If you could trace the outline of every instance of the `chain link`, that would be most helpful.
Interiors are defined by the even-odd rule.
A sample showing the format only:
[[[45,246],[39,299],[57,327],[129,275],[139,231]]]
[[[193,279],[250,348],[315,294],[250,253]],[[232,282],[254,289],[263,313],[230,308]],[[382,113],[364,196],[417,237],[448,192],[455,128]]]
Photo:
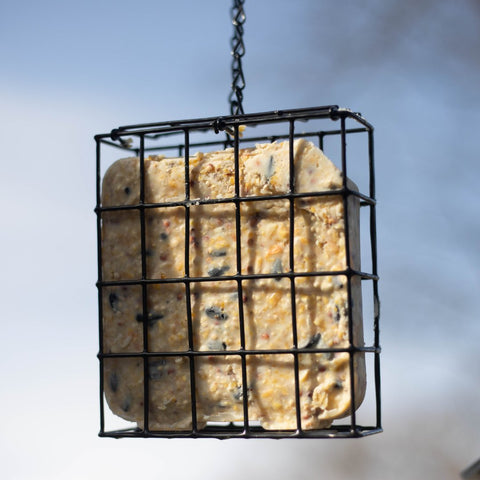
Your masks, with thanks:
[[[243,25],[246,18],[243,7],[245,0],[234,0],[234,4],[231,10],[232,22],[234,26],[234,34],[231,40],[231,53],[233,58],[231,67],[232,73],[232,90],[229,96],[230,108],[232,115],[244,114],[242,103],[243,99],[243,90],[245,87],[245,80],[242,65],[242,58],[245,53],[245,46],[243,40],[243,36],[244,30]]]

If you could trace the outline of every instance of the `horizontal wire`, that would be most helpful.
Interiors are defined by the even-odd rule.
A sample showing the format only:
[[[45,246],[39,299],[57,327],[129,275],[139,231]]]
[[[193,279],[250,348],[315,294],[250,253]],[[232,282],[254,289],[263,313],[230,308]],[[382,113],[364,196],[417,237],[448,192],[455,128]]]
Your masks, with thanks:
[[[259,124],[284,122],[291,119],[302,121],[306,121],[315,119],[328,118],[335,120],[342,118],[350,118],[355,120],[362,124],[368,131],[373,131],[373,126],[368,122],[358,113],[353,112],[347,109],[340,108],[336,105],[302,108],[285,110],[279,110],[249,114],[234,115],[215,117],[207,117],[194,119],[171,121],[123,126],[114,129],[108,133],[98,134],[93,137],[98,141],[107,138],[114,140],[118,140],[120,136],[133,135],[146,135],[154,133],[167,134],[185,129],[206,130],[212,129],[224,130],[226,126]]]
[[[175,277],[144,279],[114,280],[109,280],[98,281],[95,286],[99,287],[122,286],[147,285],[181,283],[222,282],[245,280],[276,279],[287,278],[298,278],[328,276],[357,276],[366,280],[379,280],[378,275],[351,269],[350,270],[305,272],[290,272],[263,274],[244,274],[226,275],[219,277],[204,276],[200,277]]]
[[[97,355],[99,359],[114,358],[145,358],[168,357],[197,357],[202,356],[207,357],[212,356],[238,356],[243,357],[259,355],[265,356],[274,355],[286,355],[301,354],[305,355],[339,353],[373,353],[371,354],[381,353],[381,348],[373,346],[352,346],[345,347],[325,348],[308,348],[296,347],[280,349],[257,349],[209,351],[199,350],[166,351],[134,352],[110,352],[108,353],[102,352]]]
[[[357,425],[353,432],[349,425],[335,425],[326,429],[297,431],[295,430],[266,430],[259,426],[255,425],[250,426],[248,433],[245,431],[243,425],[208,425],[202,430],[194,432],[190,430],[152,430],[147,433],[139,429],[134,428],[113,430],[108,432],[101,432],[100,437],[121,438],[143,437],[144,438],[169,438],[173,439],[178,438],[184,439],[191,438],[211,438],[234,439],[256,438],[269,439],[289,438],[294,439],[302,439],[308,438],[312,439],[329,438],[358,438],[367,436],[382,432],[384,430],[375,426],[363,426]]]
[[[140,209],[179,207],[222,204],[230,203],[235,204],[239,202],[259,202],[294,199],[311,198],[327,196],[354,196],[362,199],[365,205],[375,205],[377,201],[363,193],[348,189],[329,190],[313,192],[297,193],[289,193],[264,196],[230,197],[211,199],[193,199],[155,203],[141,203],[126,205],[98,206],[94,209],[95,212],[122,211]]]

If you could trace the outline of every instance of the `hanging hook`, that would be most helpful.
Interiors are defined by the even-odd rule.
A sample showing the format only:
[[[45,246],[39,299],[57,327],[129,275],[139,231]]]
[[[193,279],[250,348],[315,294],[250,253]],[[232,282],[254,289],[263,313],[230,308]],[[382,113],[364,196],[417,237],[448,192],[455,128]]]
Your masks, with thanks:
[[[234,0],[234,4],[231,10],[232,22],[234,26],[234,33],[231,42],[231,54],[233,58],[231,67],[232,75],[232,90],[229,96],[230,108],[232,115],[244,114],[242,102],[243,100],[243,90],[245,87],[245,80],[242,65],[242,58],[245,53],[245,46],[243,40],[243,36],[244,30],[243,26],[246,18],[243,6],[246,0]]]

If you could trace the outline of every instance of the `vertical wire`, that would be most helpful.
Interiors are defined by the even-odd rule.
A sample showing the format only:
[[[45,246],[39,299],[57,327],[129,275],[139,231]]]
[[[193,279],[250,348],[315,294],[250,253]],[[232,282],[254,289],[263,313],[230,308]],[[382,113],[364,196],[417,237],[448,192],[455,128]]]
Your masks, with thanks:
[[[241,252],[241,212],[240,187],[239,147],[239,129],[238,124],[234,124],[234,166],[235,188],[235,213],[236,235],[236,264],[238,280],[237,278],[237,284],[239,315],[240,343],[241,352],[245,352],[246,345],[243,300],[243,288],[241,276],[242,269]],[[250,429],[249,425],[248,402],[248,385],[246,359],[245,354],[241,355],[242,375],[243,406],[244,424],[244,434],[248,434]]]
[[[357,432],[355,402],[355,380],[354,357],[355,353],[354,348],[353,330],[352,287],[352,271],[350,249],[349,213],[348,202],[351,194],[348,190],[347,179],[348,181],[347,162],[347,156],[346,151],[347,147],[346,136],[346,119],[344,115],[341,118],[341,158],[343,178],[343,196],[344,218],[344,232],[346,269],[348,273],[347,278],[347,292],[348,314],[348,325],[349,347],[350,345],[349,356],[351,413],[351,433]]]
[[[140,169],[139,173],[140,175],[139,181],[140,189],[139,209],[140,217],[141,253],[141,276],[143,323],[143,364],[144,368],[143,372],[144,380],[144,431],[149,432],[149,405],[150,401],[149,388],[149,381],[148,368],[149,364],[147,355],[144,354],[149,352],[148,337],[148,303],[147,286],[145,282],[147,275],[146,252],[146,232],[145,209],[145,154],[144,135],[140,135],[139,165]]]
[[[100,433],[103,434],[105,430],[104,413],[104,400],[103,396],[104,390],[104,370],[103,347],[103,287],[100,285],[103,279],[102,258],[102,232],[101,203],[101,176],[100,172],[101,166],[101,147],[100,140],[96,137],[96,202],[97,224],[97,242],[98,292],[99,330],[99,355],[100,383],[99,387],[100,405]]]
[[[378,280],[374,278],[373,283],[374,319],[374,345],[376,350],[374,356],[375,387],[376,405],[376,414],[377,428],[381,428],[382,421],[381,416],[381,387],[380,364],[380,355],[379,351],[380,347],[379,331],[380,309],[378,286]],[[378,276],[377,263],[377,248],[376,225],[376,210],[375,205],[370,205],[370,233],[371,241],[372,271],[373,275]],[[369,164],[370,176],[370,198],[375,199],[376,194],[375,187],[374,148],[374,135],[373,128],[368,131]]]
[[[185,240],[184,262],[185,274],[185,292],[187,316],[188,344],[190,376],[190,393],[192,417],[192,432],[197,433],[197,419],[196,396],[195,371],[195,357],[191,354],[194,350],[193,329],[193,324],[191,306],[191,286],[188,280],[190,277],[190,163],[189,159],[190,153],[190,140],[189,131],[186,127],[184,131],[185,136],[184,157],[185,173],[184,171],[185,181]]]
[[[290,221],[289,228],[289,269],[291,273],[295,271],[294,245],[295,239],[294,235],[295,221],[295,198],[292,196],[295,192],[295,179],[294,156],[294,120],[290,120],[289,127],[289,217]],[[299,374],[298,344],[297,325],[296,298],[296,291],[295,278],[293,274],[290,278],[291,300],[292,334],[293,345],[294,369],[295,396],[296,414],[297,432],[301,432],[302,428],[301,423],[301,412],[300,397]]]

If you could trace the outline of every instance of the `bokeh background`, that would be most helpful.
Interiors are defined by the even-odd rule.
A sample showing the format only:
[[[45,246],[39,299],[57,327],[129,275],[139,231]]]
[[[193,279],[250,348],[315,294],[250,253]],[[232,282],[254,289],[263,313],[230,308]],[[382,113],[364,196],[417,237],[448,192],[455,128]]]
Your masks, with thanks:
[[[15,0],[0,3],[0,95],[1,201],[2,205],[0,299],[1,306],[0,469],[4,479],[177,479],[310,478],[361,479],[452,479],[480,457],[480,203],[479,199],[480,7],[479,0],[298,0],[246,0],[244,69],[246,80],[244,107],[246,112],[335,104],[360,112],[375,126],[381,314],[383,434],[357,440],[116,440],[99,438],[98,394],[95,189],[94,135],[125,124],[229,114],[231,2],[226,0],[126,1]]]

